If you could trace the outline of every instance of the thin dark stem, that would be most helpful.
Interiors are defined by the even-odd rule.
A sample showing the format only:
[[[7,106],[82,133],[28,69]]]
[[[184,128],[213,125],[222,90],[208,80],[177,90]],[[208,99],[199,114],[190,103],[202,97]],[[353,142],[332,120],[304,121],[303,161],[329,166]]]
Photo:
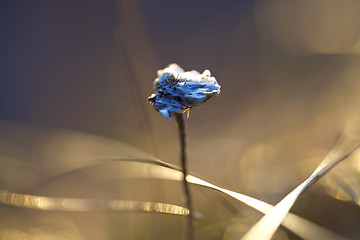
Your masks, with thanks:
[[[189,183],[187,182],[186,177],[188,173],[187,162],[187,156],[186,131],[184,119],[182,113],[175,113],[176,120],[178,125],[180,141],[181,151],[181,161],[183,176],[183,184],[185,195],[185,205],[187,209],[188,207],[189,213],[189,214],[187,218],[185,232],[185,239],[188,240],[192,240],[193,238],[193,221],[192,223],[193,215],[192,200],[189,187]]]

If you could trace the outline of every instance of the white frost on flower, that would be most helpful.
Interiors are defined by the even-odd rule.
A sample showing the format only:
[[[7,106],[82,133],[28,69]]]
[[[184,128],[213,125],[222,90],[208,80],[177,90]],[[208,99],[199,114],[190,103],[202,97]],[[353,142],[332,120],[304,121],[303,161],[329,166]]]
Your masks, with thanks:
[[[167,67],[157,72],[158,76],[154,82],[154,89],[156,93],[151,95],[148,99],[153,105],[156,111],[158,111],[168,119],[175,113],[183,113],[189,110],[193,107],[198,107],[210,98],[216,96],[220,93],[220,86],[214,77],[212,77],[210,71],[206,70],[201,74],[194,70],[186,72],[176,64],[171,64]]]

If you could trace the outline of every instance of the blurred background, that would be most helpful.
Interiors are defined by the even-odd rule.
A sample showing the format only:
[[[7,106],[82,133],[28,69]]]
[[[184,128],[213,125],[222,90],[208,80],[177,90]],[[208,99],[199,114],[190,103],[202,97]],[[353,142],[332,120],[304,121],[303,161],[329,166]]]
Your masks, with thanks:
[[[345,140],[340,147],[345,149],[359,143],[360,129],[360,56],[360,2],[356,0],[297,0],[289,2],[285,0],[195,1],[134,0],[94,1],[2,1],[0,9],[1,42],[0,87],[0,185],[3,190],[57,197],[104,198],[165,202],[181,205],[181,184],[157,180],[121,179],[121,171],[91,173],[85,161],[126,155],[134,159],[145,154],[179,166],[179,151],[176,124],[155,112],[146,99],[152,92],[152,84],[158,70],[173,62],[187,70],[203,71],[208,68],[222,87],[218,97],[209,101],[201,108],[191,110],[188,121],[189,156],[191,172],[223,187],[252,196],[272,204],[276,203],[311,174],[317,166],[342,136]],[[1,220],[0,233],[4,236],[25,236],[24,239],[39,239],[43,236],[65,239],[182,239],[182,217],[143,213],[78,213],[44,212],[1,205],[0,210],[5,218]],[[355,153],[330,172],[296,202],[292,212],[351,239],[357,239],[360,235],[358,224],[360,217],[359,152]],[[195,207],[208,218],[197,224],[198,239],[237,239],[262,216],[251,209],[211,191],[194,188]],[[281,227],[276,239],[298,239],[295,235]],[[56,179],[50,177],[56,168]]]

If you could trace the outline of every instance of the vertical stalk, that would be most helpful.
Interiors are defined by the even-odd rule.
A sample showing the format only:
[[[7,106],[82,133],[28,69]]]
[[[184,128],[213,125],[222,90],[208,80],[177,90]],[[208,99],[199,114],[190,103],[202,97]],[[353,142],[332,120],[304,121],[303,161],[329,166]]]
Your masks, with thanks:
[[[185,239],[188,240],[192,240],[193,238],[193,221],[192,223],[193,215],[192,200],[189,187],[189,183],[187,182],[186,177],[188,173],[187,162],[187,156],[186,131],[184,119],[182,113],[175,113],[175,115],[178,127],[179,132],[181,157],[181,162],[183,174],[183,186],[185,194],[185,205],[188,210],[189,210],[189,214],[186,220],[185,233]]]

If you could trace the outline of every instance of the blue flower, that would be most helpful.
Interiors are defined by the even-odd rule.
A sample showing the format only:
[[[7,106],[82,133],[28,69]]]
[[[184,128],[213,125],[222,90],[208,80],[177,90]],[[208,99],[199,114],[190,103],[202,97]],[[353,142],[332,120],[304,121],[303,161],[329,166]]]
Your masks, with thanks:
[[[176,64],[170,64],[168,67],[157,72],[158,76],[154,82],[154,86],[155,94],[153,94],[147,99],[152,103],[155,110],[160,112],[164,116],[169,119],[175,113],[183,113],[188,111],[194,107],[198,107],[213,96],[217,96],[220,92],[220,86],[214,77],[211,77],[211,74],[209,70],[205,70],[202,74],[194,70],[185,73],[184,70]]]

